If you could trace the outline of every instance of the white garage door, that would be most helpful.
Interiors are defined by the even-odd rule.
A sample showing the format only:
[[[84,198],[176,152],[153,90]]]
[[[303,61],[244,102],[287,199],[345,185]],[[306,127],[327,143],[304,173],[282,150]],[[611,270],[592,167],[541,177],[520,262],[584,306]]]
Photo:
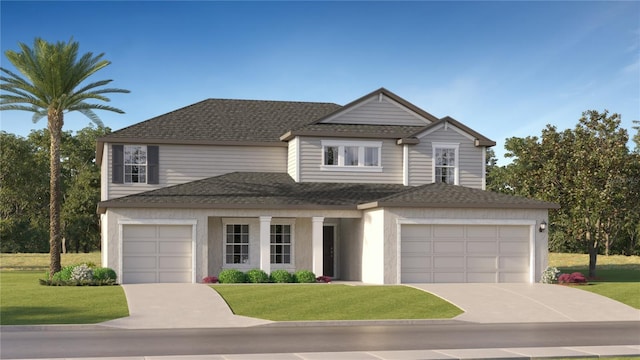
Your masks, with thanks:
[[[453,283],[476,282],[486,283],[507,282],[529,282],[530,259],[529,226],[513,225],[401,225],[401,282],[406,283]]]
[[[123,283],[191,283],[193,275],[192,257],[192,226],[188,225],[123,225]]]

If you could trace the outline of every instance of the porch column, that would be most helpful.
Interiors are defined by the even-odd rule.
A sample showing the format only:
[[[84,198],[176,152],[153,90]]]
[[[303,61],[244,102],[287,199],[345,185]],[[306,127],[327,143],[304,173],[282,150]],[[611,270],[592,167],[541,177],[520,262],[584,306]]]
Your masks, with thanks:
[[[313,273],[317,276],[323,276],[323,227],[324,217],[312,217],[312,269]]]
[[[271,216],[259,216],[260,224],[260,237],[259,241],[260,245],[260,269],[264,271],[268,274],[270,273],[270,234]]]

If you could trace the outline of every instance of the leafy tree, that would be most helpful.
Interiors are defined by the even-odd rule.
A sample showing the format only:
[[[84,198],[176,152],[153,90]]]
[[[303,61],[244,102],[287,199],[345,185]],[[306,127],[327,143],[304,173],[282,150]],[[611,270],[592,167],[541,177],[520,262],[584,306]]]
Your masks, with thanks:
[[[99,225],[99,218],[96,212],[96,206],[100,199],[100,170],[95,160],[95,145],[97,138],[106,135],[111,129],[100,127],[96,128],[88,127],[77,132],[63,148],[66,154],[62,169],[66,169],[66,188],[62,210],[62,220],[66,244],[76,252],[88,252],[99,247],[100,232]]]
[[[38,156],[38,149],[28,140],[18,136],[4,132],[0,132],[0,236],[2,240],[0,248],[1,252],[43,252],[48,248],[46,220],[48,216],[47,210],[48,194],[47,158]]]
[[[114,93],[129,93],[128,89],[104,88],[113,80],[102,80],[86,84],[85,81],[93,74],[109,65],[109,61],[102,59],[103,53],[95,56],[90,52],[83,55],[78,59],[79,44],[71,40],[67,43],[63,42],[51,43],[36,37],[32,48],[23,43],[19,43],[20,51],[6,50],[5,55],[22,76],[2,67],[0,69],[6,75],[0,76],[0,87],[5,93],[0,94],[0,110],[20,110],[33,112],[32,120],[36,122],[46,116],[48,121],[47,125],[50,135],[50,187],[49,220],[50,276],[60,270],[60,247],[62,235],[60,214],[61,210],[61,157],[60,151],[65,112],[78,111],[98,125],[103,124],[93,110],[105,110],[124,114],[122,110],[110,106],[87,102],[92,100],[111,101],[103,94]]]
[[[555,127],[548,125],[542,132],[541,137],[511,138],[506,141],[507,157],[514,157],[513,162],[504,168],[503,178],[509,189],[516,194],[560,203],[561,209],[550,214],[550,222],[554,231],[550,234],[550,247],[573,250],[584,249],[589,253],[589,276],[594,277],[598,253],[603,249],[607,252],[615,240],[624,230],[624,221],[633,223],[633,208],[637,208],[638,199],[632,196],[634,186],[638,182],[633,180],[635,166],[629,165],[638,159],[633,158],[626,147],[628,136],[626,130],[620,127],[620,115],[606,112],[585,111],[575,129],[558,132]]]

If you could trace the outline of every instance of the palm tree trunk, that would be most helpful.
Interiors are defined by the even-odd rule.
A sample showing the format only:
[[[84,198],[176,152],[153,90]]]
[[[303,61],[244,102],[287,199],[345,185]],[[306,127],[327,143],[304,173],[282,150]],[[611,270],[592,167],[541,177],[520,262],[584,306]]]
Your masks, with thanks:
[[[50,110],[48,116],[48,127],[50,134],[50,258],[49,277],[52,278],[53,274],[61,270],[60,250],[62,234],[61,231],[61,221],[60,217],[61,209],[61,185],[60,181],[61,177],[60,152],[62,136],[63,116],[62,112]]]

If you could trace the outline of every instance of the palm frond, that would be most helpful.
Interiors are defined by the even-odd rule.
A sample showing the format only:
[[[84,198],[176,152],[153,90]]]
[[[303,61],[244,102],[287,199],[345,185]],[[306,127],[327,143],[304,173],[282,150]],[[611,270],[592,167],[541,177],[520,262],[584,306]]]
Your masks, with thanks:
[[[109,65],[109,61],[103,59],[104,53],[95,55],[91,52],[78,56],[79,44],[72,39],[68,42],[62,42],[50,43],[40,38],[35,38],[32,48],[24,43],[18,43],[19,51],[9,50],[5,52],[7,59],[17,68],[18,74],[0,66],[0,90],[7,93],[0,96],[0,110],[22,110],[34,112],[34,120],[46,116],[49,110],[61,112],[70,111],[79,111],[97,124],[101,124],[100,118],[92,110],[104,110],[124,114],[122,110],[110,106],[86,103],[89,99],[107,102],[111,100],[104,94],[113,93],[129,93],[128,90],[113,88],[103,88],[113,80],[100,80],[84,85],[85,80],[98,71]]]
[[[98,126],[103,127],[103,123],[99,117],[90,109],[78,109],[77,111],[81,113],[87,117],[95,124]]]

